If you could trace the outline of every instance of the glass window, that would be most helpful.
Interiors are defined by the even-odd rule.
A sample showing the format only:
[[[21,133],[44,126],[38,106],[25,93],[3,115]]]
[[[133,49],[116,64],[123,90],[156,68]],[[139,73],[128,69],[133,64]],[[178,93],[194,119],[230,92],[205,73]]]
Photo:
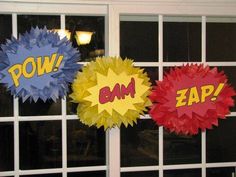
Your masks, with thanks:
[[[159,175],[158,171],[150,171],[152,172],[146,171],[148,172],[127,172],[121,173],[121,177],[159,177]]]
[[[164,177],[201,177],[201,169],[189,169],[185,170],[170,170],[164,171]]]
[[[145,120],[138,120],[137,124],[132,127],[130,126],[126,129],[123,125],[121,128],[121,166],[143,166],[154,165],[158,165],[158,126],[150,119],[151,120],[147,120],[143,119]]]
[[[38,175],[25,175],[19,177],[62,177],[62,174],[42,174]]]
[[[163,55],[164,61],[169,62],[186,62],[201,61],[201,18],[197,17],[166,17],[164,18],[163,29]]]
[[[55,168],[59,168],[62,167],[62,146],[61,125],[61,121],[36,121],[34,122],[20,122],[19,127],[20,139],[19,144],[20,142],[20,169],[24,170],[29,169]]]
[[[12,16],[10,15],[0,14],[0,44],[2,44],[6,42],[6,39],[10,39],[12,34]]]
[[[106,177],[106,173],[103,171],[100,171],[96,172],[87,172],[73,173],[68,173],[68,177]]]
[[[66,28],[71,34],[71,40],[73,47],[78,48],[81,54],[81,60],[79,61],[85,61],[87,62],[92,60],[96,57],[102,56],[105,55],[105,20],[104,16],[66,16]],[[77,35],[79,31],[88,32],[92,32],[91,41],[87,44],[80,44],[77,39],[78,39],[78,35]],[[71,102],[71,100],[68,96],[67,99],[67,113],[68,115],[72,115],[76,114],[76,112],[77,104]],[[69,95],[72,91],[71,88],[68,95]]]
[[[13,96],[11,96],[11,95],[5,86],[2,85],[4,84],[0,84],[0,98],[1,96],[0,103],[0,118],[3,117],[9,117],[13,116]]]
[[[72,102],[72,97],[71,99],[69,95],[72,93],[72,87],[71,89],[72,85],[71,83],[69,86],[69,93],[68,93],[66,101],[68,101],[66,103],[66,107],[67,115],[77,115],[77,111],[78,103],[76,103]]]
[[[84,166],[105,165],[106,156],[105,155],[105,133],[103,129],[102,128],[98,129],[95,127],[89,127],[85,125],[84,125],[78,120],[71,120],[67,121],[67,154],[68,166],[71,167]]]
[[[48,29],[59,29],[60,27],[60,16],[48,15],[18,15],[17,18],[17,25],[18,33],[22,34],[31,29],[31,27],[35,27],[37,26],[42,29],[45,25]],[[20,98],[19,111],[21,116],[51,115],[60,115],[61,113],[61,100],[57,100],[56,104],[54,101],[50,100],[46,101],[46,103],[40,100],[35,103],[33,101],[31,102],[28,100],[25,102],[23,104]]]
[[[156,85],[155,80],[156,82],[159,78],[158,77],[159,72],[158,74],[158,67],[141,67],[146,69],[143,71],[147,72],[149,79],[150,77],[150,83],[151,81],[152,85]]]
[[[228,167],[226,168],[208,168],[206,172],[207,176],[208,177],[234,177],[235,175],[235,168],[233,167]]]
[[[105,26],[104,17],[102,16],[66,16],[66,29],[70,31],[71,33],[71,40],[74,47],[78,48],[81,54],[81,61],[90,61],[94,59],[95,57],[102,56],[105,54]],[[87,43],[88,42],[79,42],[79,38],[81,33],[78,32],[91,32],[92,36],[91,37],[91,41]]]
[[[157,20],[155,21],[143,21],[137,16],[136,18],[135,16],[130,19],[130,17],[123,16],[122,19],[126,19],[127,18],[131,20],[121,21],[120,24],[120,54],[122,58],[126,58],[134,59],[135,62],[157,62],[158,60],[158,26],[157,17],[149,17],[152,18],[150,19],[154,18]],[[149,18],[148,16],[147,19],[149,19]]]
[[[236,88],[236,66],[226,66],[224,67],[220,66],[216,68],[220,69],[218,70],[220,71],[224,71],[224,72],[228,79],[228,84],[229,82],[234,89]],[[235,106],[231,108],[231,111],[236,112],[236,106]],[[233,97],[235,104],[236,102],[236,97],[235,96]]]
[[[52,100],[49,100],[45,102],[39,99],[36,103],[34,101],[30,102],[31,101],[27,100],[23,103],[22,104],[22,99],[20,99],[19,104],[19,112],[20,116],[34,116],[51,115],[61,115],[61,101],[59,98],[56,103]]]
[[[235,61],[236,59],[236,52],[235,54],[236,48],[236,18],[213,18],[209,17],[207,18],[206,31],[206,57],[207,61]]]
[[[19,176],[22,177],[62,177],[62,174],[42,174],[38,175],[29,175]]]
[[[78,104],[77,103],[73,103],[71,98],[69,97],[67,97],[67,115],[76,115],[77,113],[77,108]]]
[[[55,16],[57,15],[18,15],[17,18],[18,26],[17,24],[18,33],[23,34],[27,31],[29,31],[32,27],[36,28],[34,27],[44,28],[46,25],[47,29],[60,29],[60,17],[59,15]]]
[[[0,143],[1,141],[0,150],[0,171],[9,171],[14,170],[14,142],[13,127],[13,123],[5,122],[7,123],[0,123]]]
[[[236,160],[236,150],[235,152],[236,143],[235,138],[236,140],[236,131],[235,127],[236,123],[236,117],[228,117],[227,120],[221,120],[219,121],[219,125],[218,127],[214,127],[214,129],[212,130],[207,131],[206,144],[207,150],[206,154],[207,162],[235,162]]]
[[[174,133],[170,133],[166,131],[164,131],[164,164],[174,164],[193,163],[200,163],[201,161],[201,133],[197,134],[199,135],[191,136],[177,135]]]
[[[13,98],[10,93],[5,86],[2,85],[4,84],[0,84],[0,98],[1,96],[0,103],[0,117],[6,117],[13,116]],[[10,15],[4,15],[0,14],[0,44],[5,44],[6,40],[6,39],[10,39],[12,34],[12,16]],[[1,51],[1,47],[0,49]]]

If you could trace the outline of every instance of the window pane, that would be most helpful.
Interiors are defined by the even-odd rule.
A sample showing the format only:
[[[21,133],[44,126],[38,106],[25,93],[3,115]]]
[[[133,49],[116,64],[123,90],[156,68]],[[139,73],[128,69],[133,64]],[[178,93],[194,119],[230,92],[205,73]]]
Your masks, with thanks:
[[[0,85],[0,98],[1,96],[0,103],[0,118],[3,117],[9,117],[13,116],[13,98],[9,92],[8,92],[6,87],[1,84]]]
[[[84,125],[78,120],[70,120],[68,121],[67,122],[67,150],[68,150],[67,154],[68,166],[71,167],[84,166],[105,165],[105,132],[102,128],[98,129],[94,127],[89,127],[85,125]]]
[[[22,34],[31,29],[31,27],[34,27],[34,29],[37,25],[40,28],[44,28],[46,25],[47,29],[60,29],[60,16],[50,15],[18,15],[17,18],[18,26],[17,24],[18,33]]]
[[[10,15],[6,15],[0,14],[0,44],[5,43],[7,38],[9,38],[7,39],[11,38],[12,32],[12,16]]]
[[[194,61],[201,61],[201,18],[191,17],[169,17],[165,18],[164,17],[163,30],[163,47],[164,51],[163,53],[164,61],[169,62],[176,62],[183,61],[187,62]],[[176,20],[171,20],[171,18],[175,19]]]
[[[20,122],[20,159],[20,169],[24,170],[27,169],[32,169],[53,168],[58,168],[62,167],[62,146],[61,125],[61,121],[36,121],[34,122]]]
[[[235,168],[233,167],[229,167],[225,168],[208,168],[206,172],[207,172],[207,177],[233,177],[233,173],[235,173]]]
[[[0,171],[7,171],[14,170],[14,142],[13,127],[13,123],[0,123],[0,143],[1,141],[0,150]]]
[[[0,117],[4,117],[13,116],[13,98],[7,90],[8,89],[1,84],[0,85],[0,95],[1,99],[0,100]],[[12,34],[12,16],[10,15],[0,15],[0,44],[5,44],[6,40],[6,39],[10,39]],[[0,49],[1,51],[1,47]]]
[[[235,19],[235,18],[207,18],[206,31],[206,55],[207,61],[235,61],[236,59],[236,52],[235,54],[236,48],[236,23],[234,23]]]
[[[150,83],[151,81],[152,85],[156,85],[155,81],[158,80],[158,67],[145,67],[145,72],[147,72],[149,79],[150,77]],[[142,68],[144,68],[143,66]]]
[[[157,62],[158,60],[158,22],[150,21],[121,21],[120,24],[120,54],[122,58],[126,58],[127,57],[132,59],[136,62]],[[138,18],[140,17],[135,17]]]
[[[67,100],[65,101],[67,101],[66,105],[67,115],[76,115],[77,113],[77,108],[78,104],[77,103],[73,103],[72,100],[69,95],[72,93],[72,89],[70,84],[69,88],[69,92],[67,96]]]
[[[60,16],[48,15],[18,15],[17,18],[18,23],[17,27],[18,29],[18,33],[22,34],[31,29],[31,27],[35,27],[37,26],[42,29],[45,25],[48,29],[59,29],[60,27]],[[47,115],[60,115],[61,113],[61,101],[57,99],[57,103],[56,103],[51,100],[50,100],[45,103],[44,102],[40,100],[36,103],[28,101],[28,99],[24,104],[20,99],[19,109],[21,117],[22,116],[26,116]]]
[[[189,169],[187,170],[172,170],[164,171],[164,177],[201,177],[201,170],[199,169]]]
[[[19,176],[22,177],[62,177],[62,174],[42,174],[38,175],[29,175]]]
[[[121,166],[141,166],[158,165],[158,127],[154,122],[153,120],[149,119],[147,120],[138,120],[138,121],[137,125],[132,126],[134,127],[129,126],[126,129],[123,125],[121,128]]]
[[[226,75],[228,79],[228,83],[230,83],[235,90],[236,86],[236,65],[235,67],[228,66],[224,67],[216,67],[220,69],[218,70],[221,71],[223,70]],[[236,112],[236,106],[235,106],[230,109],[230,110],[234,112]],[[234,96],[233,98],[236,105],[236,97]]]
[[[223,120],[219,121],[219,127],[216,127],[212,130],[208,130],[207,133],[207,139],[206,143],[207,149],[207,162],[231,162],[236,161],[236,153],[235,149],[236,145],[236,128],[235,130],[236,124],[236,117],[228,117],[227,120]]]
[[[159,175],[158,171],[154,171],[148,172],[149,171],[145,172],[129,172],[121,173],[121,177],[159,177]]]
[[[106,173],[103,171],[100,171],[96,172],[88,172],[74,173],[68,173],[68,177],[106,177]]]
[[[47,100],[49,101],[43,102],[42,100],[38,100],[36,103],[33,101],[31,102],[28,100],[23,103],[22,104],[22,99],[20,99],[19,104],[19,112],[20,116],[34,116],[51,115],[61,115],[61,101],[59,98],[56,103],[52,100]]]
[[[78,104],[72,102],[71,103],[72,99],[68,97],[67,102],[67,114],[70,115],[76,115],[77,113],[77,108]]]
[[[164,164],[175,164],[194,163],[200,163],[201,161],[201,133],[195,136],[190,136],[178,135],[164,131]]]
[[[104,17],[102,16],[66,16],[66,29],[70,31],[71,33],[71,40],[73,44],[74,47],[78,48],[81,53],[81,61],[90,61],[96,57],[105,55],[105,34],[104,36],[105,28]],[[84,31],[93,32],[93,34],[91,40],[89,44],[84,44],[78,45],[78,44],[75,37],[77,31]]]

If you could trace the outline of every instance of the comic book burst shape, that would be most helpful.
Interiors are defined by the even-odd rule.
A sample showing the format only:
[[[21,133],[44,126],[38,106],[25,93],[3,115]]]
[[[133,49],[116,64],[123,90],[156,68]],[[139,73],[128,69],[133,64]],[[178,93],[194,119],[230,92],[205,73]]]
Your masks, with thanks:
[[[218,118],[225,119],[226,115],[230,113],[229,108],[235,105],[232,96],[236,95],[234,90],[227,82],[227,78],[224,72],[218,72],[216,67],[212,69],[208,66],[194,64],[188,65],[180,67],[176,67],[170,70],[170,72],[165,74],[163,81],[157,81],[157,86],[154,86],[150,98],[153,104],[149,113],[154,121],[159,125],[163,126],[171,132],[179,134],[193,135],[198,133],[199,129],[203,131],[207,129],[211,129],[213,125],[218,126]]]
[[[77,63],[80,58],[80,53],[76,49],[72,47],[72,43],[65,38],[61,39],[57,33],[47,30],[47,28],[40,29],[38,27],[34,28],[31,28],[30,32],[27,32],[22,35],[19,35],[19,39],[12,37],[11,40],[7,40],[5,45],[1,45],[2,51],[0,51],[0,83],[3,83],[11,93],[16,97],[22,98],[23,102],[29,99],[35,102],[39,99],[42,99],[45,103],[49,98],[56,102],[57,99],[62,98],[67,95],[68,89],[68,83],[70,83],[74,80],[74,76],[81,66]]]
[[[104,57],[100,58],[96,58],[96,61],[92,61],[82,69],[82,72],[79,72],[72,86],[73,93],[70,95],[73,100],[73,102],[78,103],[77,112],[79,118],[81,122],[89,126],[96,126],[97,128],[104,127],[104,129],[111,128],[115,126],[120,127],[123,123],[126,127],[129,125],[133,126],[133,125],[144,111],[147,111],[146,107],[151,105],[151,103],[148,97],[150,90],[150,83],[146,73],[142,69],[133,66],[133,61],[129,59],[122,60],[120,57]]]

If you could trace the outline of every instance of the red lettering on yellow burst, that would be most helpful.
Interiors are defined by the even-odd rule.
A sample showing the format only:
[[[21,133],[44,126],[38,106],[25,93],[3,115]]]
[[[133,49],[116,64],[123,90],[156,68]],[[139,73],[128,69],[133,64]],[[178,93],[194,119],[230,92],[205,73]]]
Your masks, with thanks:
[[[133,78],[131,78],[131,80],[127,87],[123,84],[116,83],[114,87],[111,92],[111,88],[107,86],[100,89],[99,92],[99,102],[102,104],[104,104],[108,102],[113,102],[115,99],[116,97],[119,101],[121,99],[125,99],[125,96],[131,96],[131,98],[134,98],[135,94],[135,79]]]

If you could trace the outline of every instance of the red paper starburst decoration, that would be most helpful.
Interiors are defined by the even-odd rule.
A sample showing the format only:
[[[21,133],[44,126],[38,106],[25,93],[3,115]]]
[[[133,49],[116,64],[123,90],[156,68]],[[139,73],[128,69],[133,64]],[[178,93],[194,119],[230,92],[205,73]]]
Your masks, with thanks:
[[[199,129],[203,131],[207,129],[211,129],[213,125],[218,126],[218,118],[225,119],[230,112],[229,108],[235,105],[232,97],[236,94],[234,90],[227,82],[227,78],[223,71],[219,73],[216,67],[212,69],[208,66],[204,66],[203,64],[188,64],[181,67],[176,67],[170,70],[170,72],[165,74],[163,81],[156,81],[157,86],[154,86],[151,95],[150,93],[150,98],[153,104],[149,113],[154,121],[160,126],[163,126],[171,132],[175,132],[178,134],[193,135],[198,133]]]

